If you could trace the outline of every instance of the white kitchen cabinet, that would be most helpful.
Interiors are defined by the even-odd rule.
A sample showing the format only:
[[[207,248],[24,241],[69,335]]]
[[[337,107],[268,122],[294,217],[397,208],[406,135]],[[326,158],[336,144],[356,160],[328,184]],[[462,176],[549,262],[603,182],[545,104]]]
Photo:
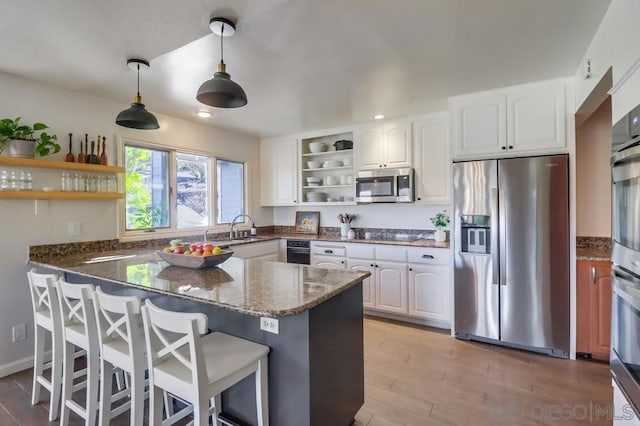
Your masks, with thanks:
[[[274,139],[262,140],[260,144],[261,186],[261,205],[266,206],[289,206],[298,204],[298,182],[299,178],[298,167],[298,153],[297,149],[298,143],[296,139],[292,138]]]
[[[409,315],[427,319],[449,323],[450,322],[449,267],[442,265],[431,265],[409,264],[409,277],[408,281],[409,295]]]
[[[502,92],[477,95],[470,95],[453,98],[450,101],[452,119],[451,128],[456,150],[456,156],[466,156],[485,155],[499,153],[502,149],[506,150],[506,95]]]
[[[536,83],[450,98],[451,127],[455,150],[454,158],[468,158],[510,155],[523,153],[530,154],[565,151],[567,146],[566,139],[566,123],[569,116],[567,110],[566,88],[569,83],[566,79],[546,82]]]
[[[450,203],[451,183],[451,162],[449,146],[449,116],[447,111],[424,116],[413,122],[413,152],[416,159],[415,165],[416,193],[416,203],[429,203],[446,204]]]
[[[411,122],[399,121],[401,122],[391,122],[380,125],[375,125],[371,127],[362,128],[354,133],[354,144],[356,150],[357,170],[366,169],[392,168],[411,167],[412,165]]]
[[[610,92],[612,96],[612,119],[614,124],[627,114],[640,103],[640,57],[636,62],[624,73],[619,81],[611,88]]]
[[[327,243],[312,241],[310,249],[311,251],[311,266],[330,269],[347,269],[346,254],[346,249],[343,244]]]
[[[371,276],[363,280],[363,306],[366,308],[375,308],[375,287],[374,283],[375,273],[373,261],[361,260],[347,259],[347,270],[354,271],[366,271],[371,273]]]
[[[376,288],[376,303],[375,307],[377,310],[395,313],[404,314],[408,313],[407,306],[407,263],[380,261],[376,260],[375,264]]]
[[[270,240],[272,241],[256,242],[245,244],[235,245],[230,248],[234,253],[233,256],[245,259],[256,259],[278,261],[279,244],[279,240]]]

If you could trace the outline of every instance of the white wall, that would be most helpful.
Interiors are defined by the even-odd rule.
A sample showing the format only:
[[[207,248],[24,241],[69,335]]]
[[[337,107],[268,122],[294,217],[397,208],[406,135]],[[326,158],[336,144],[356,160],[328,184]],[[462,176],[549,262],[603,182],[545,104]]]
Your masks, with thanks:
[[[609,68],[613,66],[613,81],[614,85],[640,57],[640,43],[637,43],[637,28],[640,15],[640,0],[613,0],[584,56],[576,72],[576,98],[575,109],[577,110],[587,98],[595,86]],[[592,59],[592,72],[593,76],[590,80],[584,78],[585,63],[587,59]]]
[[[332,206],[320,207],[316,206],[280,207],[274,208],[274,224],[282,226],[293,226],[295,221],[295,214],[296,210],[307,211],[320,211],[320,226],[338,227],[339,223],[336,216],[340,213],[356,213],[356,218],[351,225],[358,228],[365,227],[372,228],[435,229],[429,218],[441,211],[446,209],[451,214],[452,210],[450,205],[427,205],[395,203],[397,204],[370,204],[351,206]]]
[[[115,116],[128,105],[48,86],[28,80],[0,73],[0,91],[2,98],[0,105],[0,117],[23,117],[23,121],[28,124],[38,121],[48,124],[59,137],[63,150],[52,159],[63,160],[68,149],[68,133],[73,132],[75,142],[81,134],[89,133],[90,138],[96,138],[98,134],[107,136],[107,153],[112,165],[115,158],[118,134],[126,137],[213,153],[234,160],[247,161],[249,177],[249,212],[255,219],[257,225],[271,225],[273,218],[272,209],[259,207],[259,143],[257,139],[247,135],[157,114],[161,128],[153,131],[141,131],[122,128],[114,124]],[[43,201],[23,200],[0,200],[0,239],[3,245],[0,251],[0,286],[2,293],[0,300],[0,376],[27,367],[19,361],[32,355],[33,341],[33,326],[26,274],[29,245],[118,238],[117,218],[118,201],[82,201],[60,200]],[[45,185],[59,187],[59,174],[33,168],[35,188]],[[26,323],[28,340],[11,344],[11,326],[18,323]],[[80,236],[68,236],[67,227],[70,221],[80,223]]]
[[[611,237],[611,168],[610,164],[611,144],[611,100],[607,99],[589,118],[586,122],[576,129],[576,232],[578,236]]]

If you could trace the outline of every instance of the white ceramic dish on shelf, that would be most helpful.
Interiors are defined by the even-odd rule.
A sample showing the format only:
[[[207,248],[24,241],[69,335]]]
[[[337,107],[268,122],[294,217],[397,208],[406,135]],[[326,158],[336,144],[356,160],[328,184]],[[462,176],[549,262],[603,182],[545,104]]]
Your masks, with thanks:
[[[326,151],[327,147],[327,144],[322,142],[312,142],[310,143],[309,144],[309,149],[311,153],[318,153]]]
[[[323,164],[321,161],[314,160],[306,162],[309,169],[317,169],[322,168]]]
[[[319,185],[321,181],[321,179],[317,177],[307,177],[306,180],[308,185],[315,185],[313,184]]]
[[[342,161],[338,160],[329,160],[324,162],[323,167],[328,168],[342,167],[343,163]]]

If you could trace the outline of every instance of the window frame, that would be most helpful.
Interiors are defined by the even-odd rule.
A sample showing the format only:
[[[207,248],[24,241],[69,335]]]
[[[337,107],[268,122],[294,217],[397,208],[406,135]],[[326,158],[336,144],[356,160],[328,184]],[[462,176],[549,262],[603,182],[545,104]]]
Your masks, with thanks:
[[[214,153],[166,145],[159,143],[121,136],[117,148],[117,157],[118,165],[126,168],[125,155],[125,146],[130,146],[167,152],[169,156],[168,165],[169,216],[169,228],[156,228],[141,230],[126,230],[126,194],[125,179],[126,169],[121,178],[121,188],[125,194],[125,198],[120,200],[118,208],[119,238],[123,240],[138,240],[179,236],[202,235],[206,228],[212,232],[228,232],[231,224],[217,224],[218,205],[217,178],[217,161],[221,160],[239,163],[243,164],[243,197],[244,211],[249,212],[249,203],[248,161],[226,156],[221,156]],[[207,158],[209,217],[209,225],[189,228],[177,228],[177,157],[178,153],[198,156]],[[242,222],[237,223],[239,229],[249,229],[250,225],[244,217]]]

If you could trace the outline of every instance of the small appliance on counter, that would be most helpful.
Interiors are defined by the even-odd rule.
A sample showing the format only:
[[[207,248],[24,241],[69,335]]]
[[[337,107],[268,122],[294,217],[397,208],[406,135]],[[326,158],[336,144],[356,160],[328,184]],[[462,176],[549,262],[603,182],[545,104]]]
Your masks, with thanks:
[[[414,202],[415,195],[414,180],[414,168],[398,168],[396,169],[366,170],[358,172],[356,178],[356,202],[361,203],[379,203]]]

